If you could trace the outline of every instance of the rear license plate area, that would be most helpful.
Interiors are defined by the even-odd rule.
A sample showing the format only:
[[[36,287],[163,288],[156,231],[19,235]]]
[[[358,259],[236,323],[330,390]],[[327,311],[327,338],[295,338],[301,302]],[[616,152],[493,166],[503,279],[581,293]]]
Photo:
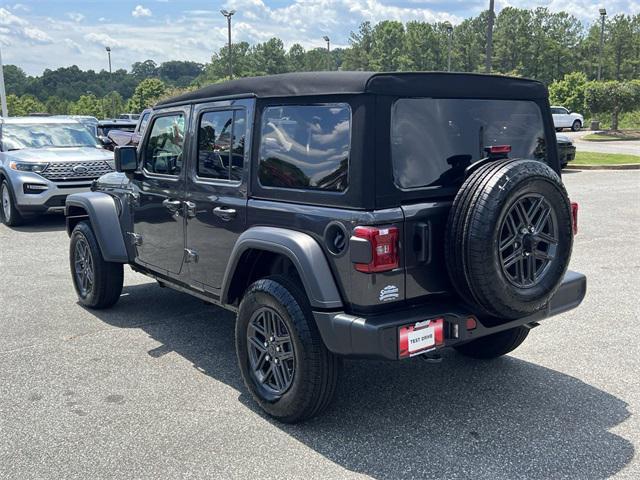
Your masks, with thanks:
[[[398,328],[399,358],[406,358],[425,353],[435,349],[444,343],[444,318],[436,318],[402,326]]]

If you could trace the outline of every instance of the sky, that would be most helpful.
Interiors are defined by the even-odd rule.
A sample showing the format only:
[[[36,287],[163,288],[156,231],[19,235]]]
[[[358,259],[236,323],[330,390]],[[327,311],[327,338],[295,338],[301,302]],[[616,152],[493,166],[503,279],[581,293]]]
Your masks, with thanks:
[[[274,36],[281,38],[287,47],[297,42],[308,48],[324,46],[323,35],[329,36],[333,46],[347,46],[350,32],[356,30],[362,21],[400,20],[451,21],[454,25],[486,9],[489,0],[351,0],[99,0],[0,0],[0,47],[4,63],[18,65],[30,75],[40,75],[44,69],[75,65],[83,69],[108,69],[106,46],[111,46],[113,69],[124,68],[129,70],[133,62],[152,59],[159,63],[169,60],[190,60],[204,63],[209,61],[213,52],[219,50],[227,40],[227,20],[219,13],[222,8],[236,10],[232,27],[233,41],[262,42]],[[510,5],[521,8],[547,7],[553,11],[567,11],[589,25],[598,18],[598,9],[604,5],[610,15],[640,13],[640,0],[537,0],[496,0],[496,11]]]

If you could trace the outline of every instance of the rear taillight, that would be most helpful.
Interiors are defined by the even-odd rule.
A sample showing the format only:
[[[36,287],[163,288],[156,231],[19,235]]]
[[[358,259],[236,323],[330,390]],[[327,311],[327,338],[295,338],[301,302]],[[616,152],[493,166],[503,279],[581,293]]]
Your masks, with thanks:
[[[398,241],[399,233],[398,228],[393,226],[387,228],[369,227],[359,226],[354,229],[354,236],[367,240],[369,242],[371,250],[371,259],[369,263],[355,263],[355,269],[361,272],[370,273],[388,271],[398,267],[399,263]]]
[[[506,154],[510,153],[512,149],[511,145],[494,145],[487,148],[487,153],[492,154]]]
[[[573,233],[575,236],[578,232],[578,216],[579,204],[576,202],[571,202],[571,206],[572,224]]]

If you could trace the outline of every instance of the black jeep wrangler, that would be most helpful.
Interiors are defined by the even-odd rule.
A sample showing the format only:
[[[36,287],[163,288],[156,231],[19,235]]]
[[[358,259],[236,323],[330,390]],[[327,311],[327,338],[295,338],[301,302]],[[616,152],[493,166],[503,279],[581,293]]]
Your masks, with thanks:
[[[473,74],[330,72],[289,74],[236,80],[207,87],[157,104],[140,145],[116,149],[116,172],[100,177],[90,192],[68,196],[66,206],[72,278],[81,303],[91,308],[110,308],[121,296],[124,263],[165,285],[237,312],[235,339],[240,370],[249,391],[265,411],[283,422],[294,422],[319,414],[329,403],[335,390],[342,355],[395,360],[421,355],[434,357],[447,346],[473,358],[494,358],[514,350],[538,321],[579,306],[586,292],[586,277],[567,270],[576,227],[577,205],[571,204],[561,180],[554,126],[544,85],[530,80]]]

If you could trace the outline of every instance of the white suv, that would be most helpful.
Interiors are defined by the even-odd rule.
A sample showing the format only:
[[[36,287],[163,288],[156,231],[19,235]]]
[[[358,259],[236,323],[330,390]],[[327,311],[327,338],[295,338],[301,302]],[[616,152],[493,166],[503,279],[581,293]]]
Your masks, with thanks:
[[[560,131],[564,128],[571,128],[572,131],[577,131],[581,129],[584,123],[584,119],[583,115],[577,113],[571,112],[567,109],[561,106],[551,106],[551,111],[553,118],[554,125],[557,131]]]

